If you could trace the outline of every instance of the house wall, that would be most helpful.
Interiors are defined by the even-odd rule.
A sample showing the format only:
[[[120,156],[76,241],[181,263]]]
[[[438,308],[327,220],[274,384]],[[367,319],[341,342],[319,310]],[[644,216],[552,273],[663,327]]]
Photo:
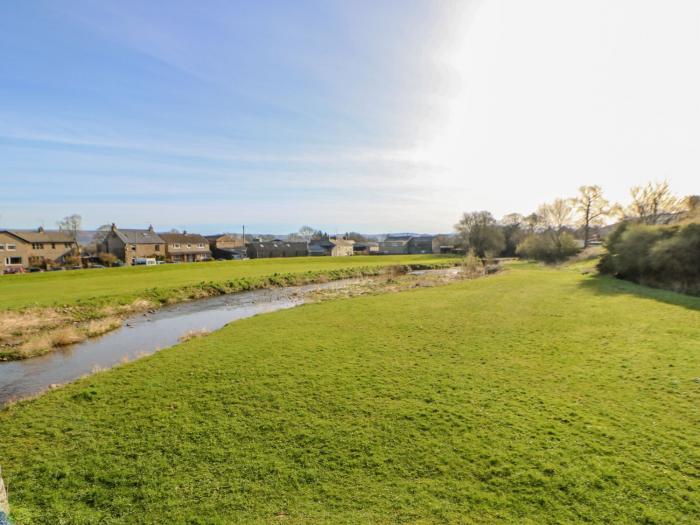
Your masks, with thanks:
[[[0,272],[9,266],[15,266],[20,265],[24,267],[29,266],[29,257],[31,250],[31,245],[26,242],[6,233],[0,232],[0,260]],[[19,261],[12,261],[17,258],[19,258]]]
[[[433,237],[429,238],[414,238],[408,241],[408,253],[413,254],[429,254],[434,253],[433,242]]]
[[[4,270],[4,267],[21,265],[25,268],[42,265],[46,262],[62,262],[63,257],[70,255],[74,253],[78,253],[78,247],[76,242],[52,242],[31,243],[7,233],[0,232],[0,270]],[[12,262],[19,257],[19,262]]]
[[[197,262],[211,259],[211,252],[208,243],[189,243],[190,247],[188,249],[188,243],[169,243],[165,245],[165,254],[166,260],[173,262]]]
[[[406,241],[383,241],[379,243],[379,253],[388,254],[404,254],[408,253],[408,246]]]
[[[62,262],[63,258],[75,254],[79,253],[78,245],[74,242],[44,242],[42,243],[27,243],[30,248],[29,259],[29,266],[42,264],[48,261]]]
[[[274,242],[270,241],[261,243],[251,243],[246,245],[247,256],[252,259],[257,258],[292,257],[301,256],[308,256],[308,251],[306,243],[300,243]]]
[[[134,259],[151,257],[160,258],[164,258],[166,254],[164,244],[160,243],[138,244],[124,243],[114,232],[110,232],[105,239],[103,246],[103,252],[111,253],[121,260],[127,265],[132,265]]]
[[[331,255],[334,256],[350,256],[354,254],[353,247],[352,245],[336,245],[332,248]]]

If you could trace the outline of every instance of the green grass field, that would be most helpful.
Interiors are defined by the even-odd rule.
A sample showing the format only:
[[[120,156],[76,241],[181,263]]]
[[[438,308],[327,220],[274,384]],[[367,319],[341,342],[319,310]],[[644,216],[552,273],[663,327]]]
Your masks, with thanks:
[[[94,301],[112,299],[124,302],[134,299],[147,290],[155,288],[173,289],[205,282],[220,282],[233,279],[262,277],[276,273],[296,273],[329,271],[345,268],[398,264],[427,264],[452,260],[448,257],[431,255],[402,255],[398,256],[311,257],[265,259],[165,265],[70,271],[0,276],[0,309],[71,304],[81,301]]]
[[[442,287],[324,302],[237,322],[215,333],[0,411],[0,457],[16,519],[21,525],[40,524],[423,523],[700,523],[700,300],[565,269],[557,270],[517,264],[499,275]]]

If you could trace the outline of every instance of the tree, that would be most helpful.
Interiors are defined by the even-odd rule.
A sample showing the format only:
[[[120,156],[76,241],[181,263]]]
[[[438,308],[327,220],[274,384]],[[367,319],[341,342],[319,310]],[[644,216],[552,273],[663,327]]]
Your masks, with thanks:
[[[506,257],[515,257],[517,252],[517,247],[524,238],[525,232],[522,227],[524,223],[525,219],[521,214],[515,213],[511,213],[504,216],[501,220],[502,230],[505,242],[505,246],[501,254]]]
[[[368,240],[365,236],[358,232],[350,232],[345,234],[345,239],[350,240],[352,240],[356,242],[365,242]]]
[[[60,231],[64,231],[69,232],[73,239],[73,240],[77,241],[79,231],[81,230],[82,218],[79,214],[72,214],[74,215],[67,216],[56,223]]]
[[[487,211],[477,211],[479,212],[464,213],[462,219],[454,226],[465,246],[479,257],[484,257],[488,255],[497,255],[502,251],[505,246],[505,241],[503,233],[491,213]]]
[[[533,234],[538,226],[542,223],[541,219],[537,213],[532,213],[524,218],[524,223],[526,224],[529,234]]]
[[[300,228],[298,233],[300,237],[307,241],[307,242],[310,241],[316,232],[316,231],[313,227],[306,225],[305,225]]]
[[[603,196],[601,186],[593,185],[595,186],[581,186],[579,189],[579,194],[574,200],[575,209],[579,216],[579,221],[584,230],[584,248],[588,247],[590,238],[590,230],[592,226],[599,226],[604,224],[605,218],[614,213],[615,209]]]
[[[538,209],[537,214],[541,222],[545,227],[558,233],[562,232],[564,227],[571,224],[573,215],[573,207],[570,200],[558,198],[551,203],[541,205]]]
[[[684,198],[683,201],[686,213],[686,220],[693,222],[700,222],[700,195],[689,195]]]
[[[640,222],[648,224],[658,224],[663,216],[680,212],[682,208],[682,204],[680,200],[671,193],[669,183],[665,181],[662,183],[648,183],[645,187],[636,186],[631,189],[632,202],[627,209],[627,215],[631,218],[636,219]]]

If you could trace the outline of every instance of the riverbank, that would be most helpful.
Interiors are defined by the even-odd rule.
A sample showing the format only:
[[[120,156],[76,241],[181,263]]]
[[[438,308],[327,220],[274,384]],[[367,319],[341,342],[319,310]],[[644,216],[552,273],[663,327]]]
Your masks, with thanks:
[[[700,300],[566,269],[515,263],[496,276],[440,286],[320,302],[239,321],[210,334],[0,410],[0,456],[16,523],[134,523],[134,515],[142,522],[284,523],[569,523],[690,523],[700,520],[700,435],[697,424],[700,317]]]
[[[239,261],[230,262],[221,267],[217,263],[192,265],[176,268],[177,274],[155,268],[131,272],[127,269],[76,272],[77,277],[65,271],[65,277],[73,286],[59,290],[54,289],[55,280],[40,280],[44,295],[51,296],[53,301],[64,300],[65,304],[53,306],[27,306],[0,311],[0,361],[27,359],[104,334],[119,327],[126,317],[139,313],[153,311],[163,306],[209,297],[265,288],[293,286],[336,280],[378,275],[388,271],[404,272],[420,268],[430,269],[451,266],[457,262],[454,258],[408,256],[404,257],[358,257],[319,261],[307,258],[290,263],[286,260]],[[0,282],[0,294],[5,293],[8,287],[21,285],[24,276],[6,276]],[[2,295],[5,304],[28,305],[37,291],[32,286],[21,302]],[[148,288],[137,287],[131,278],[133,274],[141,279],[145,276],[157,281],[160,286]],[[94,287],[96,279],[103,291],[90,299],[83,298],[81,285]],[[182,277],[202,276],[202,270],[208,270],[208,280],[173,286],[174,282],[184,282]],[[113,287],[110,294],[104,287],[106,278]],[[28,280],[28,285],[36,286],[35,280]],[[302,270],[281,273],[285,269]],[[361,265],[357,262],[372,262],[368,265]],[[214,280],[225,275],[228,279]]]

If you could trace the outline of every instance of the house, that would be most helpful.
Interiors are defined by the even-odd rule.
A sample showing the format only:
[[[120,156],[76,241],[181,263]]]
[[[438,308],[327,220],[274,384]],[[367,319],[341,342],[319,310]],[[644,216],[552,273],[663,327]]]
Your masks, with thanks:
[[[80,254],[78,244],[69,232],[44,230],[43,226],[33,230],[0,230],[0,274],[7,268],[18,267],[28,268],[33,266],[42,267],[65,264],[69,257]]]
[[[98,246],[98,253],[111,253],[126,264],[131,266],[136,258],[155,258],[162,261],[165,257],[165,242],[154,230],[152,225],[147,229],[118,229],[114,223],[109,231],[103,241]]]
[[[374,255],[379,254],[379,243],[371,241],[361,241],[355,243],[353,247],[353,251],[355,255]]]
[[[209,244],[212,255],[218,259],[240,259],[246,255],[245,242],[241,236],[230,234],[217,234],[205,236]]]
[[[389,235],[384,240],[379,242],[379,253],[385,255],[405,254],[408,253],[408,243],[412,236],[408,235],[403,235],[393,236]]]
[[[255,239],[251,242],[246,244],[246,252],[248,257],[252,259],[257,258],[291,257],[300,256],[307,256],[309,253],[307,241],[284,241],[280,239],[275,239],[268,241],[264,241],[261,239]]]
[[[434,245],[435,236],[429,235],[419,235],[417,236],[413,236],[408,240],[407,247],[407,253],[412,254],[431,254],[436,252]]]
[[[309,255],[318,256],[350,256],[354,254],[353,247],[356,241],[336,238],[323,238],[318,240],[312,241],[309,245]]]
[[[211,260],[212,258],[209,241],[203,235],[189,233],[185,231],[181,233],[159,233],[158,235],[165,243],[165,260],[169,262],[197,262]]]

